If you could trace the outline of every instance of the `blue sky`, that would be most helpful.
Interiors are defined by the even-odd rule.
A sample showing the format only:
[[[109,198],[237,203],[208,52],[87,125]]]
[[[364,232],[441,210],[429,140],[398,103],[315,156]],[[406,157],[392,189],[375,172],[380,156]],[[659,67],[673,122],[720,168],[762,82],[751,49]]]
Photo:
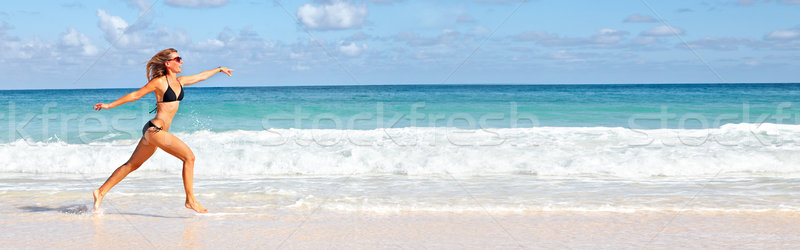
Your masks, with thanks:
[[[94,1],[54,0],[50,1],[6,1],[0,11],[1,89],[86,88],[134,88],[146,83],[144,63],[159,50],[170,47],[177,48],[185,60],[184,72],[188,74],[219,66],[227,66],[237,70],[233,78],[214,77],[203,85],[212,86],[356,85],[362,84],[460,84],[636,83],[795,82],[800,82],[800,19],[792,15],[800,12],[800,0],[715,0],[705,1],[629,0],[625,1],[555,0],[468,0],[456,1],[378,0],[239,1],[235,0],[101,0]]]

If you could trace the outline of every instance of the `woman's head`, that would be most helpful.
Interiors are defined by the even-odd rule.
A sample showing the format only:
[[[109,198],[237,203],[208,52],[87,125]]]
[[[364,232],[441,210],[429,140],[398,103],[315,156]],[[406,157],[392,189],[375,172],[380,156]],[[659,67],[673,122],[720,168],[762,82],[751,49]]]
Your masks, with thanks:
[[[181,71],[182,61],[178,54],[176,49],[169,48],[159,52],[151,58],[148,62],[146,66],[147,74],[148,81],[162,76],[167,75],[168,71],[172,71],[174,73],[180,73]]]

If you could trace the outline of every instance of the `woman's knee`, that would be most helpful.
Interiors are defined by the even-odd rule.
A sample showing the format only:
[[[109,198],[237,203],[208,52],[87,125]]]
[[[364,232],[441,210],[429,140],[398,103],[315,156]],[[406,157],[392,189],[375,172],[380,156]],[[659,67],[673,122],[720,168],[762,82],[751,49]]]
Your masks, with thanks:
[[[195,159],[195,155],[194,154],[190,152],[189,154],[185,156],[183,161],[186,163],[194,163]]]

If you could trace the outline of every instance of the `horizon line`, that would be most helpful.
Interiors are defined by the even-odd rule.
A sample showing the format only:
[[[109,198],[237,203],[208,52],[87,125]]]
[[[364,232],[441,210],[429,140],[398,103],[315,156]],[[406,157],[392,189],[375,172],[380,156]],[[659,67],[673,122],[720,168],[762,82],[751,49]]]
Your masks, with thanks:
[[[316,85],[312,84],[306,85],[277,85],[233,86],[196,86],[191,88],[252,88],[275,87],[344,87],[367,86],[456,86],[552,86],[559,85],[563,86],[578,85],[745,85],[750,84],[754,85],[765,84],[800,84],[800,82],[728,82],[724,83],[702,82],[648,82],[644,83],[460,83],[456,84],[448,83],[422,83],[386,84],[340,84],[332,85],[328,84]],[[128,87],[111,87],[109,88],[51,88],[29,89],[0,89],[0,91],[15,91],[38,90],[97,90],[120,89],[137,89]]]

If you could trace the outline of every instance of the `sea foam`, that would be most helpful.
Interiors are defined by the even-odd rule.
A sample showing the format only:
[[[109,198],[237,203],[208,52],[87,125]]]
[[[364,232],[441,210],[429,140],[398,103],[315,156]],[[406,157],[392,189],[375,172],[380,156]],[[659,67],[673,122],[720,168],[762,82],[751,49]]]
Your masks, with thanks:
[[[759,124],[727,124],[719,128],[690,130],[672,129],[639,130],[617,127],[544,127],[471,130],[421,127],[356,130],[273,129],[262,131],[243,131],[176,133],[177,137],[184,141],[196,155],[195,174],[206,177],[245,176],[340,176],[363,175],[453,176],[512,175],[534,175],[542,177],[618,177],[622,178],[739,176],[800,177],[800,137],[800,125]],[[136,145],[135,140],[82,144],[71,144],[60,142],[31,142],[19,140],[11,143],[0,144],[0,172],[45,174],[50,173],[78,174],[96,177],[107,175],[127,161]],[[140,174],[180,173],[182,164],[174,157],[160,150],[139,169]]]

